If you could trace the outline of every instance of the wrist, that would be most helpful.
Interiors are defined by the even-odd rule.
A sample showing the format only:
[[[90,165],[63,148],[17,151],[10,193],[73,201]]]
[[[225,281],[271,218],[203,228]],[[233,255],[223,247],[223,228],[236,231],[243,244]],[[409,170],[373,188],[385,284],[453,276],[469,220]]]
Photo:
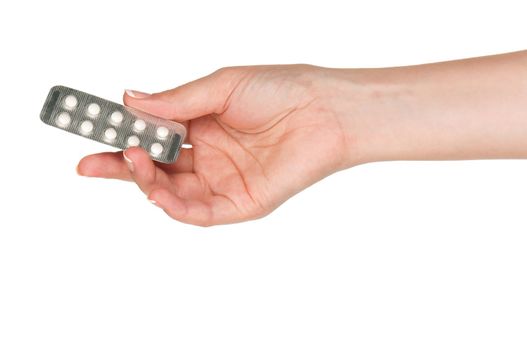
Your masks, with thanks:
[[[416,104],[411,100],[415,99],[412,86],[406,82],[397,78],[397,72],[390,68],[380,69],[353,69],[333,70],[335,83],[332,92],[331,103],[334,113],[339,120],[345,145],[344,156],[344,167],[349,167],[365,163],[379,161],[412,158],[413,146],[404,141],[410,141],[408,135],[405,139],[402,134],[412,131],[410,124],[414,118],[412,108]]]

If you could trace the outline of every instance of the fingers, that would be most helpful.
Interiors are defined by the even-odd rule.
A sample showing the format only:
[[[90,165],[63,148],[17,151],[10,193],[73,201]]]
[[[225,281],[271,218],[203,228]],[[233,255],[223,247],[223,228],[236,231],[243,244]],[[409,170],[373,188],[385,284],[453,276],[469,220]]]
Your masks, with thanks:
[[[205,226],[237,222],[243,219],[248,219],[242,217],[232,202],[224,197],[218,196],[211,197],[206,200],[190,199],[184,199],[165,189],[160,188],[152,191],[148,197],[150,201],[165,211],[169,216],[178,221],[194,225]]]
[[[80,160],[77,166],[77,171],[79,175],[91,177],[95,177],[117,179],[131,181],[132,179],[130,172],[123,156],[123,151],[117,152],[105,152],[86,156]],[[181,149],[177,161],[172,164],[168,164],[158,163],[157,166],[166,171],[169,172],[181,173],[192,172],[193,168],[193,149]]]
[[[158,163],[157,166],[169,173],[173,172],[180,173],[192,172],[193,170],[194,158],[193,154],[194,152],[192,148],[188,149],[181,148],[176,163],[170,164]]]
[[[123,151],[123,157],[128,168],[130,176],[147,196],[154,187],[160,187],[169,186],[169,182],[166,174],[162,169],[158,168],[145,150],[139,147],[133,147]]]
[[[135,181],[139,187],[148,197],[152,201],[174,219],[183,222],[196,225],[205,226],[237,222],[243,219],[250,219],[241,213],[233,202],[225,196],[214,195],[195,173],[187,172],[174,174],[171,181],[165,172],[152,161],[147,152],[137,146],[121,152],[109,153],[103,153],[86,156],[79,162],[78,171],[80,175],[107,178],[112,178]],[[189,166],[191,156],[189,152],[183,152],[181,168]],[[173,165],[162,165],[168,167]]]
[[[106,152],[97,154],[89,155],[81,159],[77,167],[77,171],[79,175],[91,177],[111,178],[130,181],[131,177],[130,173],[125,163],[121,152]]]
[[[165,189],[156,189],[149,194],[148,199],[157,206],[161,208],[172,218],[185,223],[194,224],[202,226],[207,226],[211,225],[213,220],[211,208],[202,201],[196,200],[185,200]]]
[[[144,93],[132,90],[126,90],[123,99],[125,104],[129,106],[157,116],[182,122],[206,115],[211,114],[222,114],[227,106],[229,97],[241,78],[240,70],[232,69],[219,70],[207,76],[178,87],[174,89],[152,94]]]

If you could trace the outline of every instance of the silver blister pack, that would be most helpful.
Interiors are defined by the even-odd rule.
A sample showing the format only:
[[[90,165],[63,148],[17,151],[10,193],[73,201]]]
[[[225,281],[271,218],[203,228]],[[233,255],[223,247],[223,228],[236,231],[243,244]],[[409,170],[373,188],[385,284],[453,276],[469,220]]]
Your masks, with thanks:
[[[122,149],[138,146],[146,150],[154,160],[165,163],[174,163],[177,158],[187,130],[182,124],[153,116],[148,114],[93,95],[63,86],[56,86],[51,88],[40,115],[41,120],[47,124],[84,137]]]

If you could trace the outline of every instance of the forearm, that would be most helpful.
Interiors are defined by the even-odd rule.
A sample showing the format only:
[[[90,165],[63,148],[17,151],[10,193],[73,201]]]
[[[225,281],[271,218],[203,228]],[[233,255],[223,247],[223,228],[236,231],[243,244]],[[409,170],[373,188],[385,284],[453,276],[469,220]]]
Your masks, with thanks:
[[[361,153],[359,162],[385,160],[519,158],[527,158],[527,51],[517,53],[409,67],[341,71],[356,93],[355,97],[350,99],[340,107],[344,127],[349,134],[349,138]]]

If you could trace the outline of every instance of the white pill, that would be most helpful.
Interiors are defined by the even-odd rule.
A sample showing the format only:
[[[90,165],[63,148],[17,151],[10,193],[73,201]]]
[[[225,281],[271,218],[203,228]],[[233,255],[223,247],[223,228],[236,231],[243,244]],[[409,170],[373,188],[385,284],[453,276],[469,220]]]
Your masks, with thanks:
[[[61,112],[56,118],[56,124],[61,127],[64,128],[68,126],[70,124],[71,120],[69,113],[65,112]]]
[[[109,128],[105,130],[104,135],[106,140],[110,141],[114,141],[116,139],[117,133],[115,129],[113,128]]]
[[[134,122],[133,128],[135,131],[140,132],[144,131],[146,127],[146,124],[144,120],[138,119]]]
[[[151,153],[155,156],[157,156],[162,153],[163,149],[163,146],[159,143],[153,143],[150,148]]]
[[[97,117],[99,114],[101,109],[99,105],[95,103],[90,103],[87,109],[87,114],[92,117]]]
[[[91,121],[87,120],[86,120],[82,122],[80,126],[80,130],[82,134],[86,135],[90,134],[93,130],[93,124]]]
[[[161,139],[165,139],[168,136],[169,132],[168,128],[164,127],[165,126],[161,126],[157,128],[156,133],[157,137]]]
[[[127,143],[129,147],[134,147],[139,145],[140,144],[140,140],[137,136],[133,135],[127,139]]]
[[[70,110],[74,109],[77,105],[78,102],[77,99],[74,95],[69,95],[64,98],[63,104],[65,108]]]
[[[110,117],[110,121],[112,124],[117,126],[118,125],[122,122],[123,118],[123,114],[119,111],[114,111],[111,115]]]

